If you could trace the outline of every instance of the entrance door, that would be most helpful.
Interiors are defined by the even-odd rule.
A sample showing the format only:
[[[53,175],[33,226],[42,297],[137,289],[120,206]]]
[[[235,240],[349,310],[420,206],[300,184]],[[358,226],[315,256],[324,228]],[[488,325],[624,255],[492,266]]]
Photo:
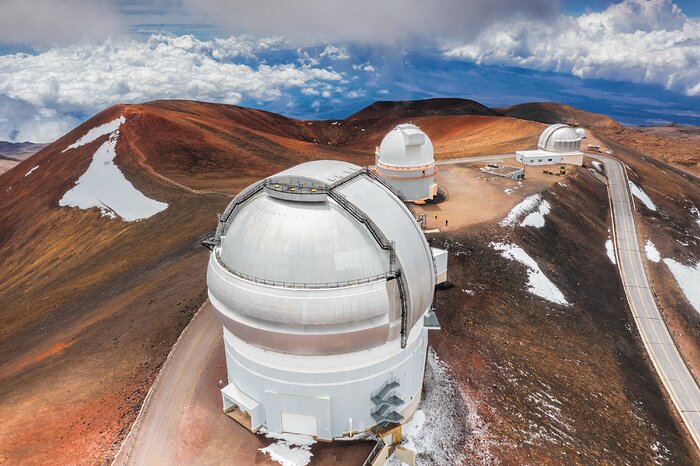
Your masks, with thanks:
[[[294,433],[313,436],[317,436],[317,421],[316,417],[312,416],[291,413],[281,412],[282,431],[285,432]]]

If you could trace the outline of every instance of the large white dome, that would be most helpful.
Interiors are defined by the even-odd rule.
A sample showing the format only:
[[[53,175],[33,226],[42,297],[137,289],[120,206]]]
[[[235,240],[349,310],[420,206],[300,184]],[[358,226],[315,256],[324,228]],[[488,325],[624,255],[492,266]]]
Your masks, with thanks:
[[[404,204],[390,189],[364,169],[348,163],[335,161],[317,161],[303,164],[275,175],[249,188],[236,198],[225,212],[220,244],[211,256],[207,278],[211,300],[229,331],[246,342],[264,348],[296,354],[329,354],[364,349],[404,337],[431,306],[435,281],[432,253],[416,220]]]
[[[434,163],[434,153],[432,143],[428,136],[415,125],[411,124],[400,124],[388,133],[383,139],[379,148],[378,158],[378,162],[387,165],[401,167],[420,167],[432,164]]]
[[[542,150],[557,152],[575,152],[580,150],[581,136],[572,128],[564,124],[555,124],[546,128],[542,133],[538,142],[538,148]]]

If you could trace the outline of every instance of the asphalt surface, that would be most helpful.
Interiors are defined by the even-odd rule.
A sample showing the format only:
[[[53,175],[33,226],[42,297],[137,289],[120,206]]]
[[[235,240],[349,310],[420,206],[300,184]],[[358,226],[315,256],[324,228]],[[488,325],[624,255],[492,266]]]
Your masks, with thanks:
[[[182,438],[183,415],[195,401],[197,396],[197,387],[209,362],[215,357],[214,353],[222,347],[221,325],[207,300],[197,313],[179,339],[168,357],[147,397],[143,407],[120,451],[114,460],[113,465],[150,465],[179,463],[174,439]]]
[[[607,157],[588,155],[604,163],[608,179],[608,189],[613,212],[617,262],[628,301],[640,335],[657,373],[698,448],[700,448],[700,388],[689,371],[675,344],[659,310],[645,272],[643,252],[640,246],[634,220],[633,204],[627,179],[622,164],[616,160]]]

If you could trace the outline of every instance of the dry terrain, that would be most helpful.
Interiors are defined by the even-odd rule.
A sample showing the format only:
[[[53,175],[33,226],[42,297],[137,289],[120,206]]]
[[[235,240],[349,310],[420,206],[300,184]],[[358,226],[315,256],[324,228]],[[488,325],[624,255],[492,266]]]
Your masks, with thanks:
[[[178,101],[116,106],[108,109],[0,177],[0,400],[0,464],[109,464],[129,430],[151,384],[179,335],[205,300],[205,265],[208,251],[199,244],[201,237],[215,228],[216,216],[236,192],[255,180],[301,162],[321,158],[341,159],[364,165],[374,163],[373,149],[392,125],[411,119],[432,137],[439,159],[533,147],[544,124],[492,114],[467,101],[452,101],[428,103],[424,114],[419,103],[396,106],[380,105],[340,121],[301,121],[241,107]],[[604,252],[610,220],[605,186],[585,169],[572,170],[565,179],[531,172],[521,186],[515,181],[482,176],[476,164],[440,168],[439,179],[450,195],[445,203],[426,207],[429,228],[440,228],[431,241],[450,250],[449,286],[437,293],[436,304],[444,330],[430,337],[438,357],[448,363],[471,416],[484,420],[483,428],[464,432],[464,463],[543,464],[694,464],[699,460],[664,395],[639,342],[616,271]],[[85,169],[104,138],[65,153],[60,152],[92,128],[124,114],[114,161],[138,190],[170,205],[164,212],[133,224],[102,216],[97,209],[59,208],[58,201]],[[700,207],[696,186],[669,167],[630,153],[627,161],[668,219],[647,215],[649,227],[669,235],[657,244],[664,256],[698,258],[697,251],[674,245],[691,220],[681,218],[683,195]],[[201,409],[189,405],[187,417],[197,449],[206,444],[214,458],[231,443],[250,461],[266,461],[258,450],[264,441],[241,429],[215,408],[216,390],[223,373],[219,354],[209,362]],[[488,245],[493,240],[516,243],[529,253],[572,304],[564,308],[527,293],[525,267],[502,257]],[[543,228],[497,226],[512,206],[537,191],[553,206]],[[690,333],[687,354],[697,354],[697,324],[687,301],[671,286],[666,310],[681,337]],[[227,423],[231,437],[208,441],[206,428]],[[183,463],[197,464],[190,451],[177,451]],[[449,418],[461,436],[464,418]],[[344,453],[319,450],[319,458]],[[675,174],[673,178],[656,177],[659,170]],[[661,267],[659,280],[672,281]]]
[[[600,130],[601,134],[621,143],[638,152],[666,162],[682,169],[696,176],[700,176],[700,128],[695,126],[673,125],[675,126],[645,127],[623,127],[615,129]]]

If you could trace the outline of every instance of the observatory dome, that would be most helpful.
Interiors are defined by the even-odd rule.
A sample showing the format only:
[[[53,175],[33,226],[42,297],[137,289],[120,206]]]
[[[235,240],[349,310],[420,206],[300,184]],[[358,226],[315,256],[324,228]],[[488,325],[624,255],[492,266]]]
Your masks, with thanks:
[[[416,219],[392,186],[369,170],[340,161],[315,161],[293,167],[250,186],[233,199],[220,218],[207,271],[208,298],[221,322],[229,383],[221,390],[224,411],[253,432],[264,426],[269,432],[291,432],[328,440],[406,421],[417,408],[421,395],[429,328],[439,328],[432,306],[435,283],[446,280],[447,251],[430,248]]]
[[[580,138],[582,139],[586,137],[586,132],[584,128],[576,128],[575,131]]]
[[[411,124],[400,124],[387,134],[376,151],[376,168],[377,174],[396,190],[400,191],[405,198],[410,201],[423,201],[434,198],[438,190],[435,180],[436,168],[434,161],[433,145],[428,136],[415,125]]]
[[[225,221],[220,226],[220,245],[211,256],[208,275],[210,298],[228,330],[252,344],[262,348],[300,354],[331,354],[364,349],[403,337],[431,306],[435,281],[432,252],[415,218],[393,191],[368,171],[348,163],[336,161],[316,161],[300,165],[268,178],[248,188],[233,201],[222,217]],[[406,321],[400,327],[402,305],[405,309]]]
[[[542,150],[557,152],[574,152],[580,149],[581,136],[578,135],[574,129],[567,125],[563,124],[555,124],[546,128],[541,135],[538,142],[538,148]]]
[[[382,141],[379,149],[378,160],[382,164],[400,167],[418,167],[428,165],[434,163],[434,155],[432,143],[428,136],[415,125],[411,124],[400,124],[387,134]]]

